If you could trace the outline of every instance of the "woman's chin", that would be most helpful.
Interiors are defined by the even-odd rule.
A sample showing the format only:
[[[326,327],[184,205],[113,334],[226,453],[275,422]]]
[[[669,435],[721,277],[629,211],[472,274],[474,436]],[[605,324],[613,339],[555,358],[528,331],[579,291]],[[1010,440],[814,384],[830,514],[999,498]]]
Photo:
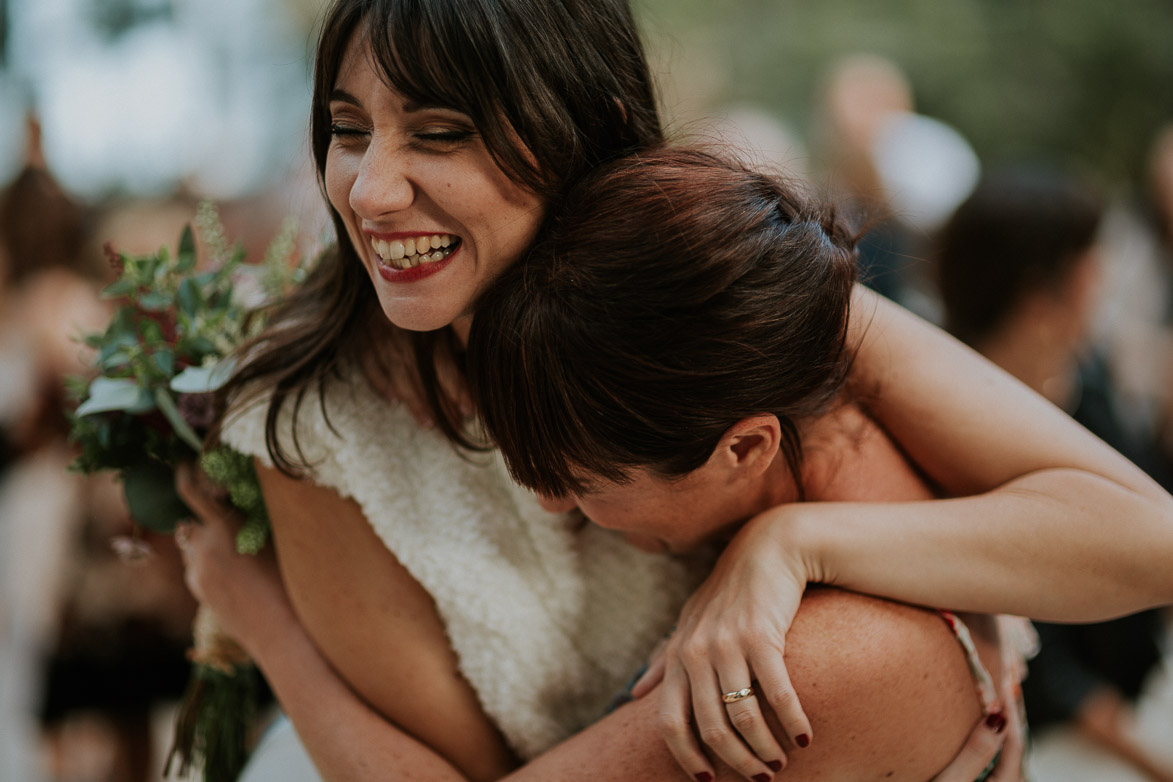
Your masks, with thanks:
[[[669,547],[668,543],[658,538],[653,537],[637,533],[626,532],[624,535],[625,540],[634,547],[649,553],[663,553],[669,551]]]
[[[396,302],[390,306],[383,305],[384,316],[395,326],[406,331],[424,332],[438,330],[452,325],[458,316],[449,312],[448,308],[418,307],[406,306],[401,302]]]

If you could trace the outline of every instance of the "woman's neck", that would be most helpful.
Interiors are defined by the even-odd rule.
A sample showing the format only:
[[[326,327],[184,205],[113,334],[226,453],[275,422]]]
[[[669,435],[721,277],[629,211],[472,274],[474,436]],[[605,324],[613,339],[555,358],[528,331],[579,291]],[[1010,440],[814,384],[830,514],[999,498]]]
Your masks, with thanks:
[[[467,349],[468,341],[472,323],[472,315],[461,316],[454,320],[450,327],[461,345]]]

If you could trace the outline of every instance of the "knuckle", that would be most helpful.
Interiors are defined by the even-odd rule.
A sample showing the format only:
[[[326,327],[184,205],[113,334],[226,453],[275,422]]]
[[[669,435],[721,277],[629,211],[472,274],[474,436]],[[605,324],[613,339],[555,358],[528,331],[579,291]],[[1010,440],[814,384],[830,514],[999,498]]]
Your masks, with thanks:
[[[657,718],[656,723],[659,733],[666,738],[675,739],[686,738],[688,731],[687,724],[674,713],[660,713]]]
[[[702,742],[713,747],[725,747],[731,740],[731,735],[728,729],[725,725],[707,725],[698,727],[698,734]]]
[[[753,710],[747,709],[730,714],[730,718],[731,722],[738,731],[743,733],[752,728],[757,724],[757,717]]]
[[[788,708],[798,700],[793,690],[787,687],[768,687],[766,695],[769,703],[777,710]]]
[[[712,647],[718,649],[740,649],[742,646],[742,635],[736,631],[726,628],[722,628],[713,633],[712,638]]]
[[[708,661],[709,657],[708,649],[700,643],[690,641],[682,644],[680,650],[680,657],[686,667],[698,667],[704,664]]]

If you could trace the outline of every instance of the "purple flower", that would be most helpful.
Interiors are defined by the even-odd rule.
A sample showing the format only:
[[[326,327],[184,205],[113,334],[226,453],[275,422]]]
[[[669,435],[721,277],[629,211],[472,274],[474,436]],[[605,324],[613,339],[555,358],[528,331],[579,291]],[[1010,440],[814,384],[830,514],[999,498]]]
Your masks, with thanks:
[[[177,407],[184,421],[197,432],[202,433],[207,431],[215,421],[215,414],[214,395],[208,391],[203,393],[182,393],[177,395]]]

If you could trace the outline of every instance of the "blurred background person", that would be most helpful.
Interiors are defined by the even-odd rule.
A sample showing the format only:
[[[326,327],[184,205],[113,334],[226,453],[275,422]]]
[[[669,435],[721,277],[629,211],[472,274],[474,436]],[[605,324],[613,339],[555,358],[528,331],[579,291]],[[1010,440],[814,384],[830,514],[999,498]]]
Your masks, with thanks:
[[[903,69],[893,60],[873,54],[852,54],[835,61],[826,73],[818,100],[818,112],[813,131],[816,148],[821,150],[821,168],[838,200],[863,216],[869,230],[860,244],[860,277],[869,287],[933,320],[938,315],[929,298],[931,285],[924,263],[930,238],[976,183],[980,168],[977,155],[963,136],[946,122],[915,112],[912,84]]]
[[[1106,214],[1103,238],[1105,253],[1104,293],[1096,312],[1095,333],[1098,344],[1104,345],[1131,420],[1138,425],[1154,427],[1160,434],[1161,451],[1167,463],[1173,464],[1173,121],[1157,129],[1142,176],[1131,186],[1122,188]]]
[[[24,167],[0,195],[0,255],[4,260],[0,288],[0,423],[7,454],[0,481],[0,577],[3,581],[6,651],[2,660],[8,729],[0,737],[9,741],[4,779],[19,781],[39,772],[54,780],[91,779],[145,782],[163,762],[152,742],[152,709],[158,702],[176,700],[186,684],[188,667],[184,657],[194,605],[183,586],[181,565],[168,537],[153,540],[156,555],[139,560],[140,567],[128,568],[110,543],[134,532],[119,486],[108,476],[84,476],[67,471],[76,453],[67,441],[66,377],[88,374],[92,355],[79,341],[81,333],[103,330],[113,311],[98,291],[113,275],[88,241],[93,213],[64,191],[46,165],[38,121],[29,116]],[[37,729],[28,716],[39,713],[45,752],[38,753]]]
[[[61,420],[49,415],[62,392],[54,379],[85,364],[73,337],[102,303],[93,294],[106,272],[99,247],[111,239],[121,251],[144,253],[172,243],[202,197],[217,201],[230,239],[243,241],[255,260],[284,217],[298,216],[306,248],[327,223],[308,156],[305,124],[310,96],[307,56],[324,0],[0,0],[0,191],[29,194],[51,178],[54,192],[37,211],[11,196],[10,236],[38,229],[46,246],[76,247],[80,266],[50,260],[70,253],[44,249],[13,262],[7,241],[0,241],[0,477],[0,583],[0,781],[113,778],[116,774],[110,720],[64,707],[50,732],[58,764],[42,766],[32,709],[39,708],[64,625],[119,607],[118,591],[95,587],[100,582],[148,583],[110,555],[109,540],[128,529],[115,486],[82,491],[53,465],[69,461]],[[1134,0],[1124,12],[1095,0],[1049,5],[972,0],[927,4],[920,0],[811,0],[772,4],[756,0],[631,0],[649,48],[667,122],[680,135],[716,113],[744,139],[751,158],[811,179],[817,189],[838,184],[871,197],[868,215],[914,224],[899,247],[877,231],[874,243],[891,249],[867,268],[876,286],[934,320],[940,311],[921,289],[925,240],[934,226],[906,218],[948,213],[965,192],[953,175],[930,161],[943,158],[975,171],[971,148],[983,163],[1030,152],[1084,165],[1118,190],[1135,194],[1124,211],[1132,215],[1126,250],[1108,252],[1102,282],[1125,291],[1095,317],[1098,337],[1143,311],[1159,326],[1167,315],[1168,285],[1154,261],[1170,247],[1151,240],[1159,206],[1170,209],[1169,187],[1141,191],[1146,163],[1166,158],[1146,154],[1159,127],[1171,119],[1165,95],[1173,78],[1173,5],[1161,0]],[[1172,353],[1134,330],[1116,328],[1105,353],[1125,402],[1121,417],[1131,432],[1158,421],[1170,397]],[[125,654],[116,633],[84,636],[112,661]],[[32,104],[40,111],[39,151],[31,155],[26,114]],[[169,738],[165,716],[155,729],[155,757]],[[845,129],[831,150],[831,104]],[[85,504],[109,525],[76,519]],[[33,350],[29,333],[56,334]],[[55,272],[28,276],[15,265]],[[73,593],[92,597],[66,609]],[[57,672],[57,693],[72,691]],[[1150,260],[1131,263],[1133,249]],[[34,510],[14,514],[14,501]]]
[[[1123,420],[1108,366],[1089,339],[1101,281],[1100,251],[1096,241],[1105,206],[1097,192],[1075,176],[1039,166],[1003,169],[986,177],[943,227],[936,257],[947,329],[1059,406],[1170,489],[1173,484],[1157,450],[1152,431],[1132,431]],[[1082,756],[1089,742],[1132,767],[1146,780],[1173,782],[1173,762],[1161,757],[1137,733],[1136,703],[1162,665],[1163,613],[1154,610],[1094,625],[1037,624],[1043,644],[1024,685],[1029,722],[1044,747],[1053,732],[1068,731],[1059,741],[1070,761]],[[1050,776],[1045,762],[1037,772],[1042,779],[1124,779],[1094,757],[1089,764],[1064,765]],[[1173,726],[1173,711],[1166,719]]]

